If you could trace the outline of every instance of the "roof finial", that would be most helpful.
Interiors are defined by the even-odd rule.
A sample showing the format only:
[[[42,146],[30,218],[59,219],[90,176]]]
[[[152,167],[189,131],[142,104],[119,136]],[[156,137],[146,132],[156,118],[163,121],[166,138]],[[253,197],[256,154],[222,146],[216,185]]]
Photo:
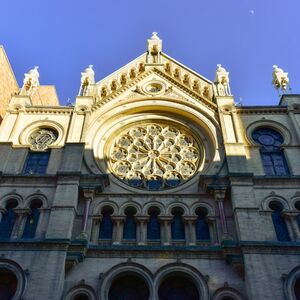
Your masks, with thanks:
[[[36,66],[32,69],[28,71],[30,72],[24,74],[23,86],[20,93],[22,95],[32,95],[34,89],[38,86],[39,86],[39,77],[38,66]]]
[[[287,72],[284,72],[284,70],[276,65],[273,65],[272,79],[272,83],[277,90],[279,90],[279,95],[281,90],[283,94],[286,93],[288,93],[288,89],[290,90],[288,74]]]
[[[151,38],[153,40],[160,40],[160,39],[157,34],[157,32],[153,32]]]
[[[147,64],[161,64],[161,58],[162,44],[162,40],[158,37],[157,32],[153,32],[151,37],[152,38],[148,39],[148,49],[146,61]]]

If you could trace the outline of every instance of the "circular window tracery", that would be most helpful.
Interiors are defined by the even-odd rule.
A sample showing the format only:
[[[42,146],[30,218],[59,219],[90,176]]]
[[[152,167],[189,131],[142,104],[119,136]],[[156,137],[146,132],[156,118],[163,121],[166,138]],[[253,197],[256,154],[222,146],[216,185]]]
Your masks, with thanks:
[[[39,128],[31,133],[28,140],[32,150],[45,150],[49,147],[48,146],[52,144],[57,140],[58,136],[57,132],[54,130],[47,128]]]
[[[116,176],[131,186],[137,188],[141,188],[151,190],[157,190],[176,187],[189,179],[196,173],[201,159],[200,148],[198,143],[189,130],[180,126],[160,123],[139,124],[124,131],[116,137],[109,149],[109,161],[111,169]]]

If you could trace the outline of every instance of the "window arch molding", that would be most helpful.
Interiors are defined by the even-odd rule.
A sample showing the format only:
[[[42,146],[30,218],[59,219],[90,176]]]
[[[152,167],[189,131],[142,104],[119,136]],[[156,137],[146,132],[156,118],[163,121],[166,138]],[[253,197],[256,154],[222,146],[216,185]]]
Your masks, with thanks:
[[[27,281],[25,273],[21,267],[20,265],[13,261],[5,259],[1,259],[0,262],[0,273],[2,269],[3,270],[6,270],[11,272],[16,276],[17,282],[17,288],[13,298],[11,299],[14,300],[21,299],[26,287],[26,281]]]
[[[149,203],[147,203],[145,204],[142,209],[142,215],[148,215],[148,212],[150,208],[154,207],[160,210],[160,215],[164,215],[166,211],[166,210],[165,206],[161,203],[157,201],[153,201]]]
[[[190,265],[179,263],[173,263],[175,264],[170,264],[162,267],[155,273],[154,278],[155,278],[154,283],[154,291],[156,299],[158,299],[158,291],[160,286],[164,279],[165,279],[169,276],[175,275],[183,276],[192,281],[195,286],[196,286],[201,300],[209,300],[209,291],[207,283],[207,279],[196,269]]]
[[[282,277],[284,281],[283,284],[284,294],[287,300],[296,300],[296,298],[294,294],[294,286],[296,282],[296,280],[300,278],[300,266],[296,266],[289,274],[283,274]]]
[[[102,283],[100,286],[100,292],[99,290],[100,299],[107,300],[108,300],[108,297],[109,291],[114,279],[123,274],[130,274],[135,275],[139,277],[143,280],[144,280],[149,290],[149,299],[153,299],[153,276],[151,272],[145,267],[139,264],[135,263],[124,263],[115,266],[108,271],[108,272],[104,274],[100,274],[100,275],[102,279]]]
[[[197,202],[192,205],[190,210],[192,215],[196,215],[196,210],[200,208],[200,209],[203,208],[207,211],[207,216],[213,216],[215,215],[215,211],[209,204],[205,203],[199,203]]]
[[[177,201],[178,202],[172,202],[172,203],[168,205],[166,212],[167,215],[172,215],[172,213],[173,209],[177,208],[181,208],[183,211],[183,215],[189,215],[189,210],[187,206],[183,203],[181,203]]]
[[[222,287],[224,288],[219,288],[214,294],[212,298],[212,300],[222,300],[224,296],[225,297],[230,297],[234,299],[235,300],[243,300],[243,299],[240,293],[236,290],[230,287]]]
[[[14,200],[18,202],[17,208],[21,207],[24,201],[21,195],[20,195],[16,193],[11,193],[9,194],[8,194],[1,198],[0,203],[0,207],[5,208],[5,205],[6,207],[8,201],[10,200]]]
[[[297,195],[297,196],[292,197],[291,200],[291,209],[295,211],[300,211],[296,208],[296,204],[299,203],[300,203],[300,196]]]
[[[36,129],[41,128],[48,128],[56,131],[57,133],[57,138],[54,143],[50,145],[50,148],[54,146],[61,146],[63,141],[63,138],[65,131],[62,125],[57,122],[53,121],[45,120],[38,120],[27,125],[24,130],[20,133],[19,138],[19,143],[23,145],[29,145],[28,139],[32,132],[33,133]]]
[[[252,133],[256,130],[262,128],[267,128],[272,129],[276,131],[280,134],[281,134],[283,138],[283,142],[282,144],[283,146],[290,145],[291,143],[291,135],[289,131],[286,127],[281,124],[271,120],[266,121],[264,120],[260,120],[250,124],[246,129],[246,139],[250,145],[254,145],[257,146],[257,144],[252,137]]]
[[[274,194],[275,195],[270,195],[265,198],[262,202],[262,209],[267,211],[271,211],[270,210],[269,206],[271,202],[279,202],[282,206],[284,211],[286,211],[290,210],[290,206],[287,200],[281,196]]]
[[[106,201],[98,203],[92,208],[92,210],[94,215],[102,214],[101,213],[104,207],[111,207],[113,210],[112,216],[115,215],[117,215],[119,211],[119,207],[115,202],[111,201]]]
[[[38,193],[34,194],[33,194],[27,197],[24,202],[24,206],[25,208],[29,208],[31,204],[32,201],[37,200],[41,201],[42,205],[41,208],[47,208],[48,206],[48,201],[46,196],[42,194]]]
[[[128,202],[127,202],[122,205],[119,210],[119,214],[121,215],[125,215],[125,211],[129,208],[133,208],[137,210],[136,211],[135,215],[140,215],[142,210],[141,205],[139,203],[132,201]]]
[[[96,295],[93,289],[93,288],[88,285],[84,284],[80,284],[73,287],[68,291],[66,297],[65,295],[65,300],[73,300],[78,295],[83,294],[89,297],[89,300],[97,300]]]

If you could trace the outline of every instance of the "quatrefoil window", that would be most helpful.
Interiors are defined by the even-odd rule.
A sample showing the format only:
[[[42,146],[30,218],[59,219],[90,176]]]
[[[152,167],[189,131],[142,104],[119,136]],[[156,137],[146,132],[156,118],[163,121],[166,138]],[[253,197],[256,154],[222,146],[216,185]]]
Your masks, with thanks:
[[[198,168],[200,160],[200,155],[199,146],[192,134],[186,129],[181,128],[181,126],[157,123],[150,124],[140,124],[124,131],[120,135],[116,137],[111,146],[109,152],[110,165],[113,172],[116,176],[132,187],[150,190],[158,190],[176,187],[190,179],[196,172]]]

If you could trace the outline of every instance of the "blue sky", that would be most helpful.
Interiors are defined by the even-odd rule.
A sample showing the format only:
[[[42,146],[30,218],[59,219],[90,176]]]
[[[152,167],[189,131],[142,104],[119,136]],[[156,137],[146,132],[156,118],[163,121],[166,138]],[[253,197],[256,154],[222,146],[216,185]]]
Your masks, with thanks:
[[[24,73],[35,66],[39,66],[41,84],[54,84],[57,89],[61,104],[65,104],[69,97],[73,103],[79,88],[80,73],[88,64],[93,64],[97,81],[106,76],[138,56],[146,50],[146,40],[155,30],[163,40],[163,51],[177,60],[209,79],[213,80],[217,63],[221,63],[230,72],[231,88],[237,102],[241,97],[243,105],[277,105],[279,100],[278,94],[271,84],[272,65],[276,64],[288,72],[293,93],[300,93],[300,61],[299,56],[300,37],[300,0],[183,0],[153,0],[149,1],[137,0],[59,0],[10,0],[1,2],[0,41],[4,46],[19,83],[21,85]]]

